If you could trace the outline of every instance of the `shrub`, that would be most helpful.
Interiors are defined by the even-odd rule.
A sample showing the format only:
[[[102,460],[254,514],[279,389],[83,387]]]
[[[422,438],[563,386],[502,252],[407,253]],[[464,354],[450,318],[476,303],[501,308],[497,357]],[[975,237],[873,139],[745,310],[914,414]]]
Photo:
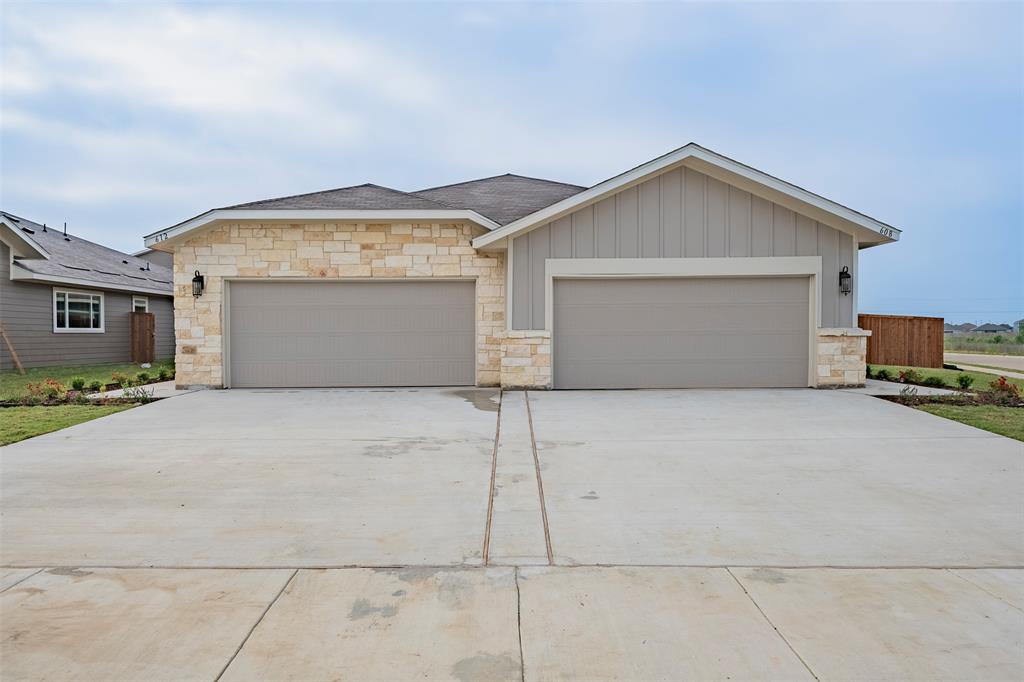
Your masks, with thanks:
[[[989,385],[989,389],[984,397],[991,400],[996,403],[1000,404],[1015,405],[1021,402],[1020,390],[1018,386],[1007,381],[1005,377],[1000,376],[997,380],[992,381]]]
[[[146,372],[141,372],[136,375],[137,381],[141,384],[145,384],[149,382],[151,376]]]
[[[130,377],[124,373],[118,372],[114,372],[112,375],[112,383],[113,383],[122,388],[124,388],[132,385],[132,381]]]
[[[103,385],[99,380],[95,380],[89,383],[89,390],[94,392],[98,392],[103,389]]]
[[[914,384],[921,383],[923,378],[920,372],[912,368],[908,368],[899,372],[899,383],[907,383]]]
[[[873,376],[873,371],[871,366],[870,365],[866,365],[866,378],[869,379],[875,378]]]
[[[82,377],[73,377],[71,380],[71,387],[76,391],[81,391],[85,388],[86,380]]]
[[[991,339],[991,343],[995,344],[999,344],[1003,343],[1004,339],[1002,335],[997,334]]]
[[[43,381],[35,384],[29,383],[27,387],[29,397],[36,399],[37,401],[50,400],[63,400],[67,394],[67,388],[58,381],[52,378],[48,378]]]
[[[936,376],[929,376],[924,379],[924,385],[929,387],[938,388],[946,388],[947,386],[946,382],[940,377]]]
[[[882,381],[892,381],[892,376],[888,369],[882,368],[875,374],[875,378]]]
[[[161,368],[158,373],[158,377],[160,381],[167,381],[171,379],[173,375],[167,368]]]
[[[965,391],[969,390],[975,379],[972,376],[965,373],[960,373],[956,378],[957,384],[960,389]]]

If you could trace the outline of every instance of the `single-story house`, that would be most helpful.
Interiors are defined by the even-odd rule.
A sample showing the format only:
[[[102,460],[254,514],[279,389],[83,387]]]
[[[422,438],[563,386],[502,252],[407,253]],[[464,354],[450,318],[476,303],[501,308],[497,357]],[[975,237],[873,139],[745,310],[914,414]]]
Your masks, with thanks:
[[[369,184],[218,208],[147,236],[145,246],[174,254],[177,379],[182,386],[257,387],[468,385],[549,388],[778,387],[854,385],[864,383],[866,334],[856,327],[859,250],[899,240],[899,229],[697,145],[690,144],[588,188],[511,174],[407,192]]]
[[[955,334],[968,333],[973,331],[976,329],[976,325],[969,323],[956,324],[944,323],[944,334]]]
[[[1009,325],[1005,324],[986,323],[976,327],[972,331],[975,333],[989,333],[993,334],[1004,333],[1013,333],[1013,327]]]
[[[129,311],[153,312],[155,319],[155,349],[157,358],[168,358],[174,355],[173,273],[171,268],[153,263],[9,213],[0,213],[0,323],[8,340],[0,340],[0,369],[12,369],[15,365],[8,344],[12,345],[21,363],[26,367],[123,362],[130,360],[129,329]]]

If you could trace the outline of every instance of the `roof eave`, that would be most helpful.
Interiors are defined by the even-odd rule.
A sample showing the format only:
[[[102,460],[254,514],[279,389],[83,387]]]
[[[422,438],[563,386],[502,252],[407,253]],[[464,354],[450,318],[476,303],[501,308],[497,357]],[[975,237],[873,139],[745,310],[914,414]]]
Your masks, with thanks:
[[[693,142],[683,147],[616,176],[568,198],[544,208],[473,240],[473,247],[480,249],[500,249],[507,239],[562,217],[578,209],[642,182],[652,176],[680,166],[687,166],[704,173],[718,177],[778,203],[799,204],[799,212],[816,214],[810,216],[857,236],[861,248],[900,240],[900,230],[767,174],[706,149]]]
[[[144,244],[148,249],[165,250],[201,230],[223,221],[250,221],[279,222],[316,220],[324,221],[403,222],[465,221],[472,222],[488,230],[498,229],[500,225],[475,211],[462,209],[245,209],[214,209],[172,227],[144,236]]]
[[[0,234],[11,249],[13,255],[25,258],[38,259],[49,259],[50,255],[46,250],[19,227],[5,217],[0,216]]]

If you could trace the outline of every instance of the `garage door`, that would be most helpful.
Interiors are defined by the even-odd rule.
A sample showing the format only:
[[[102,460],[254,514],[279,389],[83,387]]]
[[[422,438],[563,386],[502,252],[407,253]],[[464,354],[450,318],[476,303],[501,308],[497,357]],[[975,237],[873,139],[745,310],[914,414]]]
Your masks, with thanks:
[[[469,385],[474,384],[474,282],[233,282],[229,290],[229,379],[231,387],[320,387]]]
[[[553,341],[554,387],[561,388],[785,387],[808,386],[809,306],[809,281],[807,277],[764,278],[588,279],[557,279],[554,286]]]

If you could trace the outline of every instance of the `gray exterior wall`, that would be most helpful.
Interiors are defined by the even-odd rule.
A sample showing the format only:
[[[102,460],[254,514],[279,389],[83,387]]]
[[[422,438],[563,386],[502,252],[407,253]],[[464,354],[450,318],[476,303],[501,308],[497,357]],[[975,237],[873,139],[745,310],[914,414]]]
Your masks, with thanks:
[[[822,256],[821,327],[855,327],[853,295],[842,296],[838,291],[838,272],[844,264],[856,278],[856,255],[852,236],[689,168],[676,168],[513,239],[510,297],[513,329],[544,329],[544,263],[546,258],[663,258],[778,256]]]
[[[154,250],[150,250],[139,255],[137,257],[155,264],[164,266],[169,268],[173,268],[173,254],[166,252]]]
[[[111,362],[127,362],[129,358],[128,314],[131,310],[132,293],[106,291],[99,287],[63,287],[104,292],[105,333],[54,333],[52,311],[53,287],[63,285],[10,281],[10,255],[7,245],[0,242],[0,320],[24,367],[89,364]],[[156,315],[156,354],[158,358],[174,357],[174,319],[172,298],[139,293],[149,297],[149,311]],[[0,340],[0,370],[12,369],[14,365],[6,345]]]

